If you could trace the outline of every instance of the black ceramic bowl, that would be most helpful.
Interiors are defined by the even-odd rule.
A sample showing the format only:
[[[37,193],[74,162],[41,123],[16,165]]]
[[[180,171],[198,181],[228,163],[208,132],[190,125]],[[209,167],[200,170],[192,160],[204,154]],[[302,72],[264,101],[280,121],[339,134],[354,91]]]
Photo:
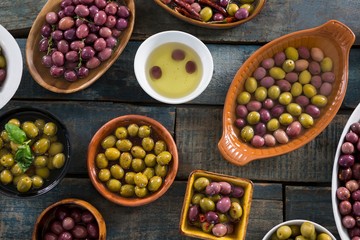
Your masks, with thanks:
[[[35,197],[46,193],[55,187],[64,177],[67,172],[68,168],[70,164],[70,143],[69,139],[68,132],[65,126],[59,119],[49,112],[44,110],[31,107],[23,107],[10,110],[6,112],[0,116],[0,133],[5,129],[5,125],[10,119],[17,118],[20,122],[29,121],[34,121],[37,119],[42,119],[46,122],[54,122],[57,127],[57,141],[63,143],[63,150],[62,152],[65,156],[65,162],[63,166],[58,169],[54,169],[50,170],[50,174],[48,178],[44,180],[43,185],[39,188],[32,188],[28,191],[23,193],[19,192],[16,187],[13,183],[6,184],[6,185],[0,182],[0,192],[8,196],[13,197],[21,198],[26,197]],[[33,171],[35,167],[31,166],[28,171]]]

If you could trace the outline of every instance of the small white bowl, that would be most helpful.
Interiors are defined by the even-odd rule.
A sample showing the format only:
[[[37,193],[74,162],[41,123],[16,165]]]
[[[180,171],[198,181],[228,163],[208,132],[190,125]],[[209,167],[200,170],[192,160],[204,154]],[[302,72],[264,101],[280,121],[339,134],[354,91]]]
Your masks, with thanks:
[[[293,220],[289,220],[281,223],[275,226],[264,236],[262,240],[271,240],[271,237],[273,233],[275,233],[278,228],[284,225],[300,225],[305,222],[309,222],[313,224],[314,224],[316,232],[319,234],[319,233],[323,233],[323,232],[329,235],[332,239],[332,240],[336,240],[336,239],[331,232],[324,227],[319,224],[308,220],[299,219],[295,219]]]
[[[209,50],[203,42],[191,34],[179,31],[164,31],[151,36],[141,44],[136,53],[134,63],[134,69],[137,80],[144,91],[153,98],[164,103],[173,104],[179,104],[188,102],[199,96],[207,87],[211,80],[213,72],[213,59]],[[178,43],[186,45],[197,53],[200,58],[200,60],[202,67],[202,74],[199,85],[191,92],[185,96],[174,98],[164,96],[155,91],[149,83],[146,71],[146,65],[149,55],[158,47],[167,43]]]
[[[6,73],[7,71],[6,77],[3,83],[0,87],[0,109],[7,104],[14,95],[18,88],[20,84],[22,76],[23,68],[23,60],[21,52],[19,46],[13,36],[0,24],[0,46],[2,49],[2,53],[6,60]]]
[[[360,102],[351,115],[346,124],[344,127],[343,131],[339,140],[336,152],[334,159],[332,178],[331,195],[333,212],[336,225],[339,235],[342,240],[349,240],[350,238],[349,234],[347,230],[342,224],[342,216],[339,211],[338,204],[339,202],[336,196],[336,191],[337,189],[340,185],[338,176],[339,167],[338,160],[341,153],[341,147],[344,141],[345,137],[345,135],[349,132],[350,126],[354,123],[359,121],[360,119]]]

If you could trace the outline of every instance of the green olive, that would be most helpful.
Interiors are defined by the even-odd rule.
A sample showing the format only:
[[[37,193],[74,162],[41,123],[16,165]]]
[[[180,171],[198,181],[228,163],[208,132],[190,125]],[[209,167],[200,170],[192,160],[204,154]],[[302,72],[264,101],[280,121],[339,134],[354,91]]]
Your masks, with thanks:
[[[299,96],[301,95],[303,91],[303,87],[302,84],[298,83],[300,82],[297,82],[293,83],[291,87],[291,91],[290,91],[294,98],[295,97]]]
[[[278,67],[272,67],[269,71],[269,75],[275,79],[278,80],[284,79],[286,74],[284,70],[282,68]]]
[[[302,113],[299,117],[299,121],[304,128],[309,128],[313,126],[314,122],[313,118],[308,114],[306,113]]]
[[[104,153],[98,153],[95,159],[95,163],[98,168],[101,169],[106,168],[108,165],[108,160],[105,155]]]
[[[142,147],[138,146],[133,146],[131,149],[131,153],[134,158],[141,158],[141,159],[145,158],[146,154],[146,152]]]
[[[260,101],[260,102],[264,101],[267,97],[268,93],[267,95],[267,89],[265,87],[261,86],[262,87],[258,87],[256,90],[254,95],[256,100]]]
[[[292,225],[288,226],[290,227],[292,232],[291,237],[295,237],[299,235],[301,235],[300,228],[300,226],[298,225]]]
[[[242,129],[240,133],[241,139],[242,139],[246,142],[252,141],[250,140],[253,138],[254,134],[254,129],[250,126],[246,126],[243,128]]]
[[[170,152],[166,151],[161,152],[159,155],[156,156],[156,160],[158,164],[163,165],[168,165],[171,160],[172,160],[172,156]]]
[[[45,179],[49,178],[50,174],[50,170],[46,167],[39,167],[41,168],[36,168],[35,171],[36,175],[37,175],[43,178],[44,179]]]
[[[12,167],[15,163],[14,156],[10,153],[8,153],[1,157],[0,161],[1,165],[7,168],[8,168]]]
[[[285,54],[287,58],[292,60],[294,61],[298,60],[299,56],[298,50],[296,48],[289,46],[291,47],[287,47],[285,50]]]
[[[242,216],[243,212],[243,210],[240,204],[236,202],[232,202],[231,205],[230,210],[229,208],[229,213],[232,219],[238,219]]]
[[[160,140],[159,140],[155,142],[154,151],[155,155],[157,155],[161,153],[163,151],[167,150],[167,146],[165,142],[166,141]]]
[[[34,122],[34,123],[38,128],[41,132],[43,132],[46,122],[42,119],[36,119]]]
[[[49,157],[49,160],[46,167],[50,170],[54,170],[55,168],[53,164],[53,157]]]
[[[18,191],[22,193],[27,192],[31,189],[32,185],[32,181],[30,177],[26,176],[25,176],[20,179],[19,180],[16,186]]]
[[[143,125],[139,127],[138,136],[138,137],[142,138],[149,137],[152,131],[151,130],[151,126],[145,125]]]
[[[292,96],[290,92],[284,92],[280,94],[279,99],[278,99],[280,104],[285,105],[289,105],[287,104],[291,103],[293,97]]]
[[[100,181],[105,182],[109,180],[111,176],[110,170],[108,169],[101,169],[98,174],[98,177]]]
[[[258,86],[257,81],[254,77],[250,77],[246,79],[245,83],[245,87],[246,91],[250,93],[254,93]]]
[[[291,228],[289,226],[285,225],[281,226],[276,230],[277,237],[280,239],[286,239],[290,238],[292,231],[291,233]]]
[[[135,186],[134,191],[136,196],[140,198],[143,198],[147,196],[149,192],[149,190],[145,187],[141,188],[143,187]]]
[[[155,143],[153,139],[154,138],[148,137],[144,137],[142,140],[141,144],[144,150],[148,152],[152,151],[155,145]]]
[[[228,3],[227,10],[226,8],[228,14],[230,15],[228,16],[234,16],[237,11],[238,11],[239,7],[236,3],[230,3],[229,5]]]
[[[6,130],[2,130],[4,131],[1,131],[0,135],[4,143],[6,143],[10,142],[10,139],[8,134]]]
[[[131,124],[127,127],[128,135],[132,137],[136,137],[138,133],[139,129],[139,126],[136,124]]]
[[[125,177],[125,181],[127,184],[131,184],[133,185],[135,184],[134,179],[134,178],[136,174],[135,172],[126,172]]]
[[[309,222],[303,222],[300,227],[300,231],[302,236],[306,237],[304,238],[309,238],[316,232],[314,224],[313,224]]]
[[[130,151],[133,145],[131,141],[128,139],[121,139],[117,140],[116,144],[116,148],[123,152],[126,151]]]
[[[203,212],[214,211],[215,209],[215,203],[210,199],[211,198],[205,197],[200,200],[199,205]]]
[[[294,121],[294,119],[292,115],[288,113],[284,113],[279,116],[279,120],[280,124],[281,124],[285,126],[289,125],[290,124]]]
[[[130,184],[124,184],[123,186],[122,184],[120,191],[120,195],[124,197],[133,197],[135,193],[135,186]]]
[[[52,160],[53,164],[53,166],[57,169],[59,169],[63,167],[65,163],[66,159],[65,154],[61,153],[59,153],[55,155]]]
[[[106,187],[112,192],[119,192],[121,188],[121,184],[122,185],[120,181],[116,179],[109,179],[106,183]]]
[[[33,122],[27,121],[23,123],[21,129],[25,132],[27,137],[29,138],[33,138],[37,137],[39,133],[39,129],[38,128]]]
[[[35,175],[31,177],[32,182],[32,186],[35,188],[41,188],[43,186],[44,182],[43,178],[39,177],[41,176]]]
[[[116,179],[122,179],[124,177],[125,173],[124,169],[119,165],[117,164],[115,164],[110,167],[111,176]]]
[[[11,170],[5,169],[1,171],[0,176],[0,180],[2,184],[6,185],[12,182],[13,180],[13,176],[10,171]]]
[[[14,118],[12,119],[11,119],[7,122],[10,123],[18,127],[22,126],[21,125],[21,121],[20,123],[19,119]]]
[[[248,103],[251,99],[251,94],[248,92],[244,91],[242,92],[237,96],[236,100],[239,105],[244,105]]]
[[[139,158],[133,158],[131,165],[132,169],[136,172],[140,172],[144,170],[146,167],[144,160]]]
[[[106,158],[110,161],[114,160],[118,160],[120,158],[120,154],[121,154],[119,150],[118,149],[114,147],[110,147],[105,150],[105,154]]]
[[[210,180],[208,178],[204,177],[200,177],[196,179],[193,184],[194,189],[199,192],[203,191],[210,183]]]
[[[213,12],[211,8],[207,6],[205,7],[203,7],[200,12],[199,15],[200,13],[200,19],[201,17],[202,21],[207,22],[212,18]]]
[[[269,98],[273,99],[271,100],[276,100],[279,96],[281,92],[280,87],[276,85],[271,86],[268,90],[268,94]]]
[[[13,165],[10,170],[13,176],[18,176],[24,173],[22,169],[18,163],[17,163]]]
[[[302,112],[302,108],[299,104],[295,103],[291,103],[287,105],[286,108],[287,112],[291,114],[293,116],[299,116]]]
[[[16,152],[18,149],[20,145],[21,144],[18,144],[12,141],[10,141],[10,147],[13,152]]]
[[[144,157],[145,165],[149,167],[153,167],[155,166],[157,162],[156,161],[156,155],[151,153],[147,153],[149,154],[146,154],[145,159]]]
[[[44,154],[49,150],[51,143],[49,139],[45,138],[41,138],[33,144],[32,148],[35,154],[39,155],[43,155]]]
[[[106,137],[101,141],[101,145],[103,149],[105,149],[110,148],[115,146],[116,141],[116,137],[114,135],[110,135]]]
[[[15,187],[18,183],[19,181],[19,180],[23,178],[24,177],[28,177],[28,175],[27,174],[23,174],[18,176],[13,177],[13,178],[12,182]]]
[[[166,177],[168,170],[168,165],[164,165],[156,164],[154,168],[155,170],[155,175],[162,177]]]
[[[292,72],[293,71],[295,67],[295,63],[294,60],[291,59],[287,59],[287,61],[286,59],[282,65],[283,70],[288,73],[288,72]]]
[[[318,107],[322,107],[326,106],[328,101],[326,96],[322,95],[316,95],[311,98],[311,103]]]
[[[299,77],[299,82],[304,85],[305,84],[311,83],[310,82],[312,77],[311,73],[307,70],[303,70],[305,71],[300,72]]]
[[[56,135],[56,134],[58,130],[57,125],[53,122],[47,122],[44,127],[44,131],[43,129],[45,135],[49,136],[53,136]]]
[[[269,131],[273,132],[277,130],[278,128],[279,130],[280,124],[280,123],[278,119],[274,118],[273,118],[267,122],[266,126]]]
[[[243,4],[239,7],[245,9],[249,12],[250,15],[254,10],[254,6],[251,4],[246,3],[244,4]]]
[[[310,99],[311,98],[317,94],[317,91],[314,85],[310,84],[305,84],[303,87],[303,91],[304,95]]]
[[[148,178],[141,172],[137,172],[139,173],[136,173],[134,177],[134,181],[136,185],[137,186],[141,188],[142,188],[146,187],[148,183]]]
[[[0,149],[2,149],[4,145],[4,142],[2,138],[0,138]]]
[[[64,145],[60,142],[52,142],[49,148],[48,153],[51,156],[53,156],[59,153],[63,152],[64,148]]]
[[[320,65],[322,73],[323,72],[329,72],[331,71],[333,67],[333,63],[331,58],[329,57],[325,57],[321,60]]]
[[[227,214],[221,213],[218,214],[219,218],[219,222],[222,223],[228,223],[229,221],[229,216],[228,218]]]
[[[124,152],[122,153],[121,153],[119,162],[120,166],[124,169],[130,169],[133,157],[132,156],[129,152]]]
[[[152,178],[155,174],[155,172],[154,168],[148,167],[144,169],[143,173],[148,179]]]
[[[194,193],[193,197],[192,195],[191,203],[195,205],[198,205],[199,204],[201,199],[205,197],[206,196],[202,193]]]
[[[260,113],[256,111],[252,111],[249,113],[248,114],[246,118],[247,122],[251,125],[253,125],[257,124],[260,120]]]
[[[115,131],[115,136],[119,139],[126,139],[128,136],[128,132],[126,128],[124,127],[118,127]]]

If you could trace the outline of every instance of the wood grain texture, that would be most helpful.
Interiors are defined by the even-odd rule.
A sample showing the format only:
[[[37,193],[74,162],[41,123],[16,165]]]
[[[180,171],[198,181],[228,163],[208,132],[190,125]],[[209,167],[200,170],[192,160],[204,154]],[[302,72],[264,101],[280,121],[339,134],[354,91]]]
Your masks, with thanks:
[[[97,208],[104,218],[106,223],[108,240],[131,239],[145,239],[149,240],[168,239],[192,239],[184,237],[179,234],[179,220],[183,202],[186,186],[186,182],[175,182],[165,195],[150,205],[132,208],[116,205],[102,198],[91,184],[90,180],[86,179],[72,178],[65,178],[54,190],[44,195],[40,198],[26,199],[16,199],[3,196],[0,199],[0,239],[13,240],[11,239],[24,240],[30,239],[31,233],[37,217],[43,209],[55,202],[65,198],[78,198],[87,201]],[[259,186],[255,183],[255,192],[261,190],[264,198],[271,199],[264,201],[260,199],[255,195],[252,205],[248,227],[247,239],[261,239],[269,228],[278,222],[282,221],[282,202],[278,200],[274,200],[263,193],[274,193],[281,194],[281,186],[277,184],[272,184]]]
[[[135,103],[137,102],[162,104],[153,99],[142,90],[136,79],[133,68],[134,57],[139,46],[140,42],[131,41],[126,47],[123,53],[104,75],[96,82],[88,88],[82,91],[67,95],[66,98],[70,100],[91,100]],[[190,102],[190,104],[218,105],[223,106],[228,89],[237,71],[250,55],[259,48],[259,46],[249,45],[237,45],[207,44],[208,47],[213,57],[214,65],[214,70],[213,77],[208,87],[201,95]],[[346,95],[343,104],[343,108],[355,108],[360,101],[360,80],[358,77],[360,74],[360,49],[354,48],[350,51],[349,64],[349,81]],[[61,94],[57,94],[49,91],[43,88],[34,81],[29,72],[27,66],[24,65],[23,77],[19,88],[14,97],[16,99],[26,99],[31,98],[36,100],[47,99],[60,100],[65,97]],[[26,39],[17,39],[22,51],[25,63],[25,51],[24,51]]]

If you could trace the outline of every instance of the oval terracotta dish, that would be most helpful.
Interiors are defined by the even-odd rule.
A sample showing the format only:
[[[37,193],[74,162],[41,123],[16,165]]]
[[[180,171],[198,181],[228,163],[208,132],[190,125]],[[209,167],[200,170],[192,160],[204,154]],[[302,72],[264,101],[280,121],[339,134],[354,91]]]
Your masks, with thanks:
[[[312,140],[324,130],[333,119],[342,104],[346,91],[348,80],[348,61],[350,49],[355,40],[355,35],[347,26],[336,20],[331,20],[315,28],[298,31],[281,37],[272,41],[260,48],[247,59],[236,74],[229,88],[224,105],[223,116],[223,133],[218,145],[221,155],[230,162],[236,165],[244,165],[253,160],[263,158],[267,158],[287,153],[299,148]],[[304,46],[309,48],[316,47],[322,48],[325,56],[330,57],[333,61],[334,69],[333,69],[336,79],[333,85],[332,93],[328,97],[328,103],[325,107],[321,109],[321,114],[319,118],[315,120],[314,125],[299,136],[285,144],[281,144],[274,147],[255,148],[239,139],[239,130],[234,124],[236,117],[235,111],[237,95],[244,89],[244,83],[247,78],[251,76],[254,71],[263,59],[272,57],[276,53],[282,51],[289,46],[297,47]]]
[[[157,4],[171,14],[176,17],[184,21],[194,25],[207,28],[220,29],[225,29],[234,27],[242,24],[251,20],[257,16],[260,13],[264,6],[266,2],[266,0],[255,0],[254,3],[255,6],[253,12],[246,18],[242,20],[232,22],[224,23],[206,22],[187,17],[174,10],[172,7],[162,2],[162,0],[154,0],[156,4]]]
[[[50,75],[49,69],[42,65],[41,60],[43,53],[38,50],[39,41],[41,40],[41,28],[45,21],[46,14],[51,11],[57,11],[60,7],[61,0],[53,0],[46,3],[36,18],[30,31],[29,34],[26,45],[26,62],[29,69],[30,73],[37,83],[50,91],[58,93],[71,93],[76,92],[88,87],[101,77],[107,70],[117,59],[123,51],[127,44],[131,36],[133,30],[135,19],[135,0],[125,0],[123,1],[128,7],[130,11],[128,26],[121,34],[118,40],[118,45],[115,49],[111,57],[95,69],[89,70],[89,75],[85,78],[79,79],[74,82],[69,82],[61,78],[55,78]]]

